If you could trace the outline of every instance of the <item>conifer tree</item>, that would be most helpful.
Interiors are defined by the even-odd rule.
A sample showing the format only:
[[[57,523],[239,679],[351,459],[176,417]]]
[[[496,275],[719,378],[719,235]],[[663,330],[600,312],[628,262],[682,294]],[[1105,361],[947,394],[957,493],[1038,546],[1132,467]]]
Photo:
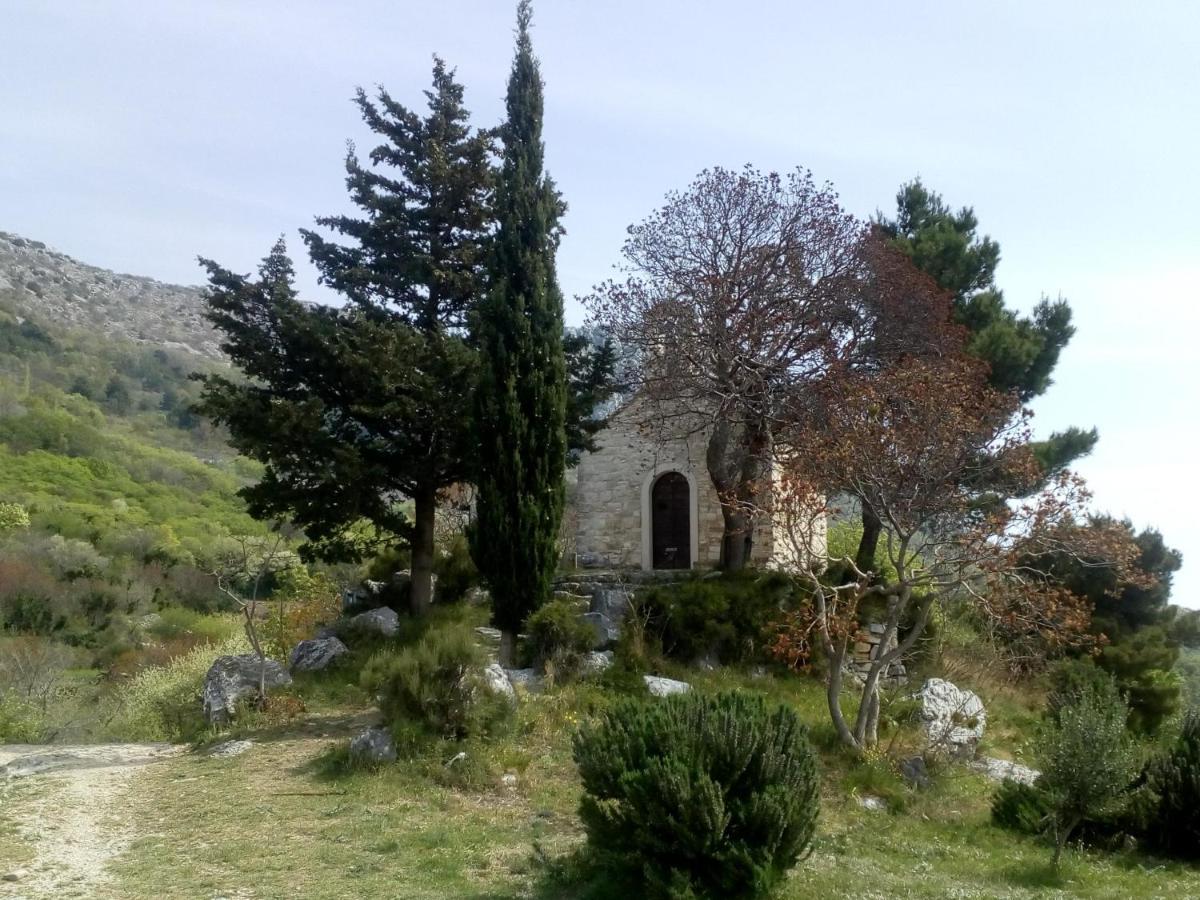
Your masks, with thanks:
[[[470,478],[475,460],[469,409],[475,385],[477,355],[467,340],[466,323],[484,288],[484,261],[491,223],[492,135],[469,127],[462,87],[440,59],[435,59],[426,115],[411,111],[380,88],[374,100],[360,89],[355,100],[369,128],[382,139],[364,164],[351,148],[346,159],[347,189],[362,215],[321,217],[317,223],[345,239],[344,243],[301,231],[323,280],[350,300],[341,311],[310,309],[299,301],[291,287],[291,265],[280,243],[265,261],[257,282],[242,278],[208,261],[210,318],[227,337],[226,352],[256,384],[209,377],[201,410],[229,427],[236,446],[267,465],[263,481],[245,492],[256,515],[286,517],[305,528],[311,554],[330,559],[355,558],[375,548],[345,539],[365,520],[383,541],[406,543],[412,550],[412,609],[420,613],[431,603],[435,513],[439,490]]]
[[[542,115],[543,109],[542,81],[530,38],[531,5],[528,0],[519,3],[516,52],[507,89],[507,120],[501,128],[502,165],[495,196],[497,228],[489,264],[490,288],[477,313],[476,336],[483,357],[477,400],[479,451],[477,513],[472,552],[493,596],[493,623],[502,632],[501,663],[512,664],[515,634],[528,614],[549,598],[558,555],[557,541],[564,500],[566,376],[563,347],[562,298],[556,281],[555,262],[563,203],[543,167]]]
[[[917,179],[901,186],[897,194],[895,219],[877,216],[875,223],[882,235],[953,298],[954,320],[967,329],[967,351],[989,365],[991,388],[1012,393],[1024,403],[1044,393],[1051,385],[1051,374],[1062,351],[1074,333],[1069,305],[1063,297],[1053,301],[1043,297],[1029,316],[1022,316],[1005,304],[1003,293],[995,283],[995,271],[1000,259],[1000,246],[990,236],[978,236],[978,220],[972,208],[950,209],[941,196]],[[1030,446],[1047,479],[1092,450],[1098,438],[1096,430],[1071,427]],[[863,570],[872,570],[883,525],[875,511],[864,505],[862,511],[863,532],[855,562]]]
[[[477,357],[461,337],[431,342],[416,328],[376,319],[353,305],[341,309],[303,304],[292,287],[292,265],[281,240],[264,260],[256,279],[238,275],[204,259],[209,275],[208,318],[224,335],[222,349],[248,378],[206,375],[198,411],[228,428],[233,446],[265,466],[260,481],[241,490],[254,517],[266,520],[287,519],[305,530],[307,556],[335,560],[355,559],[378,548],[376,538],[391,544],[398,539],[416,544],[419,537],[401,499],[420,496],[425,485],[448,485],[469,477],[469,417],[430,414],[434,401],[454,407],[453,389],[461,390],[456,406],[468,405]],[[411,598],[416,612],[424,609],[416,590]]]
[[[398,102],[380,87],[375,101],[360,89],[355,100],[367,125],[383,140],[369,155],[369,167],[358,160],[352,146],[346,161],[348,191],[364,217],[339,215],[318,218],[316,223],[351,241],[343,245],[311,231],[301,231],[323,280],[346,296],[366,317],[420,345],[419,355],[435,362],[441,378],[411,381],[409,386],[424,385],[428,392],[415,397],[403,429],[422,435],[426,448],[423,458],[409,458],[413,518],[405,533],[412,551],[412,607],[423,611],[431,601],[435,514],[440,490],[470,474],[469,418],[453,407],[454,398],[471,396],[475,368],[466,362],[463,343],[468,316],[481,297],[490,212],[488,202],[492,179],[490,132],[471,129],[461,86],[439,58],[434,59],[432,89],[425,92],[429,110],[423,117]]]

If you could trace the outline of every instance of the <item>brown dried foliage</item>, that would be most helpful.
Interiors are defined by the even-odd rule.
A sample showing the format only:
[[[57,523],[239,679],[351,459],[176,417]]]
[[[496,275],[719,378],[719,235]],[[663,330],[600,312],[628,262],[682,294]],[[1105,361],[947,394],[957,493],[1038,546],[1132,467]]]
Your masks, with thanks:
[[[603,283],[587,301],[592,319],[638,355],[641,426],[667,439],[707,431],[706,464],[725,513],[727,561],[735,566],[748,552],[753,520],[764,502],[780,416],[805,399],[807,389],[838,369],[873,368],[903,352],[940,352],[946,333],[950,300],[866,225],[844,211],[830,185],[817,185],[808,171],[763,174],[749,167],[739,172],[717,169],[703,172],[686,192],[669,194],[664,207],[630,230],[624,249],[626,280]]]
[[[879,679],[890,664],[902,658],[922,632],[934,607],[952,597],[968,598],[997,635],[1021,653],[1033,648],[1042,653],[1053,647],[1087,645],[1090,610],[1086,602],[1055,586],[1035,561],[1056,552],[1130,569],[1137,549],[1115,530],[1080,529],[1090,496],[1080,479],[1065,472],[1034,494],[1042,473],[1029,448],[1029,415],[1014,398],[988,387],[986,367],[962,353],[901,357],[880,371],[847,368],[833,372],[792,410],[791,427],[780,432],[777,449],[783,472],[774,501],[777,519],[792,538],[797,568],[814,593],[813,608],[783,623],[775,648],[782,659],[806,665],[818,640],[829,660],[830,711],[845,743],[862,748],[876,742]],[[863,572],[850,560],[823,560],[811,540],[812,497],[848,494],[870,503],[884,522],[886,564],[877,572]],[[893,650],[877,657],[868,676],[855,725],[842,721],[837,696],[860,605],[871,596],[882,600],[886,611],[884,647],[897,637],[901,620],[915,623]],[[1005,498],[1033,493],[1018,504]]]

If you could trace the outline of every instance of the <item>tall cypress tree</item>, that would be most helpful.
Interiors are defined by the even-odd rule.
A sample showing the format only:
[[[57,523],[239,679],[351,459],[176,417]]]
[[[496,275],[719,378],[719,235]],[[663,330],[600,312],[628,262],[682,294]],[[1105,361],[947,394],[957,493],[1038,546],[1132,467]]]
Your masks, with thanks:
[[[492,594],[494,625],[502,632],[501,663],[512,664],[515,635],[526,617],[549,598],[559,551],[557,542],[564,500],[566,376],[563,346],[562,297],[557,284],[555,262],[563,204],[551,180],[543,173],[543,86],[530,38],[531,6],[529,0],[519,3],[516,51],[507,90],[507,120],[499,131],[503,142],[502,165],[495,196],[497,227],[489,268],[490,288],[476,315],[476,333],[483,360],[477,399],[477,429],[480,443],[476,524],[473,535],[473,554]]]

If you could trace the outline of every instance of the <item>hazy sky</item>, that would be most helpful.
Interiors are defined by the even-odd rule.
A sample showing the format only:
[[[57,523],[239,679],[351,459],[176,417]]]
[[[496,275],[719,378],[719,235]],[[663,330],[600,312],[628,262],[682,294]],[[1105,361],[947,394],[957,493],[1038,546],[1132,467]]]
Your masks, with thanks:
[[[1027,2],[845,3],[673,0],[539,0],[533,37],[545,77],[547,162],[570,206],[558,268],[569,299],[608,275],[627,227],[707,166],[807,167],[837,186],[848,209],[863,216],[891,207],[899,183],[918,175],[953,203],[971,205],[1004,254],[997,277],[1011,303],[1028,308],[1042,293],[1071,300],[1079,332],[1056,370],[1056,385],[1036,405],[1039,428],[1098,425],[1100,448],[1079,469],[1093,483],[1098,507],[1159,529],[1188,559],[1176,582],[1175,602],[1200,607],[1200,534],[1195,456],[1200,434],[1200,287],[1200,5],[1191,0],[1138,3]],[[498,121],[510,58],[514,2],[420,2],[0,0],[5,39],[0,70],[0,229],[39,239],[88,263],[175,282],[198,282],[197,253],[247,272],[281,231],[301,250],[294,229],[346,206],[341,166],[347,137],[370,146],[350,99],[355,85],[385,84],[397,99],[419,104],[435,51],[456,67],[478,124]],[[319,299],[312,270],[301,262],[302,288]],[[568,301],[568,320],[582,320],[579,304]]]

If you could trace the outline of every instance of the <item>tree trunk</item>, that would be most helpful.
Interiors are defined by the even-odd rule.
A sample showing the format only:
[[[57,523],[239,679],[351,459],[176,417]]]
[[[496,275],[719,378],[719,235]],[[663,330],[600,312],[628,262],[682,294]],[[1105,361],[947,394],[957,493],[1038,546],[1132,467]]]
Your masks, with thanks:
[[[845,656],[845,642],[835,652],[829,655],[829,670],[826,687],[826,699],[832,722],[839,737],[844,744],[856,750],[861,748],[845,720],[840,707],[840,697],[842,682],[842,675]],[[826,646],[833,646],[831,642]]]
[[[500,665],[505,668],[512,668],[515,664],[516,633],[513,630],[501,629],[501,635],[498,653],[498,660]]]
[[[865,573],[874,571],[877,546],[882,533],[882,522],[872,507],[862,501],[861,512],[863,531],[855,558],[855,564],[859,570]]]
[[[722,504],[722,510],[724,525],[720,563],[720,567],[726,571],[735,572],[740,571],[748,565],[752,551],[753,529],[748,516],[737,506]]]
[[[770,496],[770,432],[764,425],[750,427],[746,425],[736,426],[726,419],[714,424],[706,449],[707,468],[721,503],[724,527],[719,565],[725,571],[735,572],[743,569],[751,563],[756,515],[769,511],[762,508],[764,496]]]
[[[1055,823],[1055,848],[1052,860],[1052,868],[1057,872],[1059,868],[1061,855],[1066,843],[1069,839],[1070,835],[1078,825],[1082,817],[1073,817],[1066,827],[1062,828],[1058,822]]]
[[[411,586],[410,607],[413,616],[420,616],[428,612],[433,600],[433,575],[436,492],[432,490],[421,490],[414,496],[415,518],[411,550]]]

